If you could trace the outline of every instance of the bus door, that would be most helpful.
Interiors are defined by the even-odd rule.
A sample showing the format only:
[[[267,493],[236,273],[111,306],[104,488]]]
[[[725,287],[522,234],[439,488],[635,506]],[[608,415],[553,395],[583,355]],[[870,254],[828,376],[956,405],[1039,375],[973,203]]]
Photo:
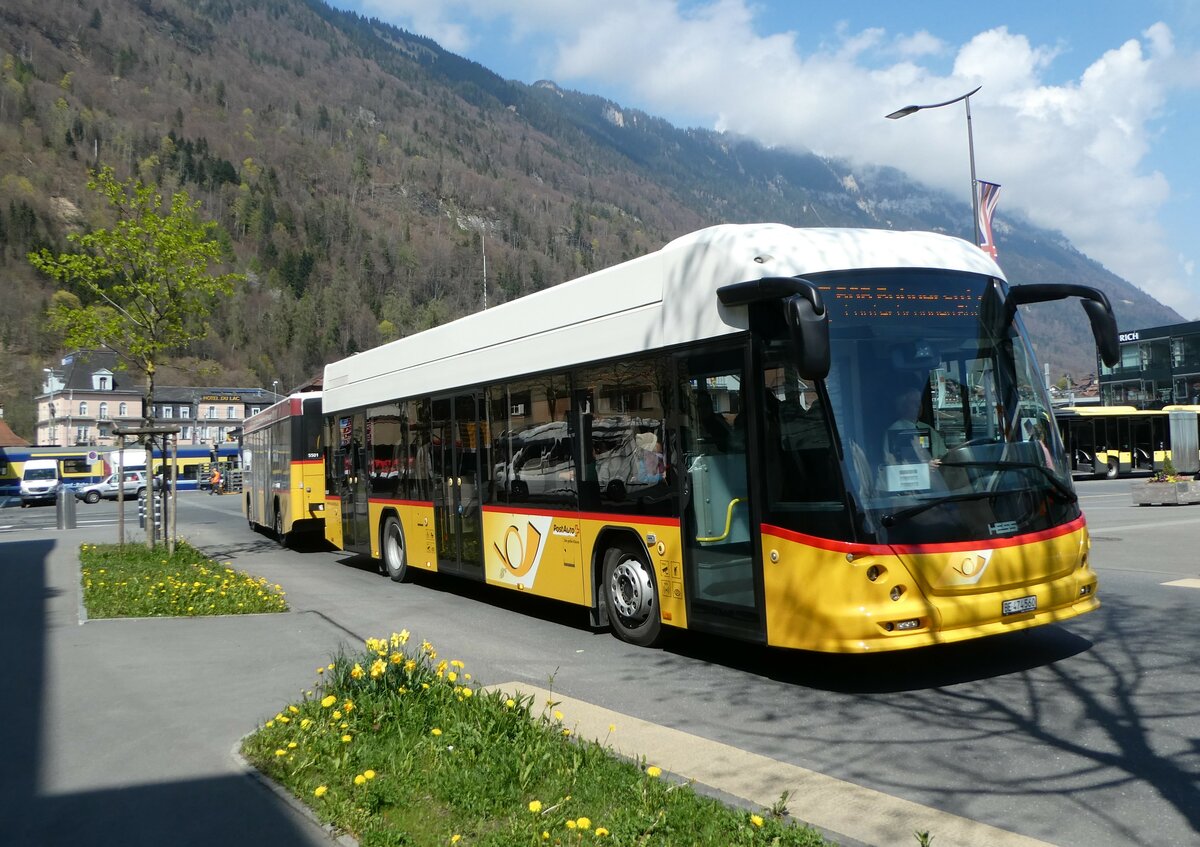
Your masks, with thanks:
[[[340,446],[335,458],[339,492],[341,500],[343,539],[342,548],[347,551],[370,553],[370,533],[368,495],[369,475],[366,471],[365,416],[362,412],[339,418]]]
[[[752,486],[748,455],[744,354],[743,348],[681,356],[679,376],[682,423],[680,438],[685,464],[685,495],[681,518],[684,549],[684,566],[689,628],[762,641],[765,631],[762,597],[762,579],[756,551],[757,544],[751,499]]]
[[[482,395],[469,393],[433,400],[431,417],[434,485],[433,491],[439,570],[481,580],[483,575],[481,498],[485,490],[482,474],[486,441],[486,417]]]

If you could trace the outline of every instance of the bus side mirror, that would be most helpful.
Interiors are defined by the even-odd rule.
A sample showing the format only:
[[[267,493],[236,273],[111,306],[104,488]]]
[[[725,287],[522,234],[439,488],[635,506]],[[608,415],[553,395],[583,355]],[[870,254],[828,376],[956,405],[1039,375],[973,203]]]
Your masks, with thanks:
[[[1116,319],[1107,296],[1101,290],[1088,286],[1070,284],[1051,283],[1011,286],[1006,302],[1008,322],[1012,320],[1019,305],[1037,302],[1044,302],[1074,297],[1079,297],[1090,322],[1096,346],[1103,362],[1108,367],[1113,367],[1119,363],[1120,358]]]
[[[803,378],[811,380],[822,380],[828,375],[831,363],[828,316],[823,309],[819,315],[813,303],[803,295],[793,295],[783,300],[784,315],[799,374]]]
[[[1082,305],[1089,319],[1096,345],[1103,363],[1108,367],[1115,367],[1120,361],[1119,343],[1115,316],[1111,309],[1093,300],[1084,299]]]

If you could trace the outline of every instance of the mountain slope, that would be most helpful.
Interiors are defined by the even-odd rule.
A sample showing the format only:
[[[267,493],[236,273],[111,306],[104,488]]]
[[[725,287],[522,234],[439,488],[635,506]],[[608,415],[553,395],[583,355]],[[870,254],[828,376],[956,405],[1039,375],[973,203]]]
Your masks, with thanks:
[[[308,0],[6,0],[0,11],[0,270],[10,307],[0,315],[0,398],[16,431],[29,433],[40,370],[61,351],[40,319],[52,290],[22,259],[36,246],[64,247],[68,231],[103,221],[103,211],[84,187],[88,167],[101,162],[172,189],[185,187],[225,229],[230,262],[250,278],[214,316],[211,337],[179,355],[175,381],[293,385],[317,371],[324,362],[479,308],[486,301],[493,304],[655,249],[675,236],[712,223],[772,220],[798,225],[867,226],[940,230],[969,237],[970,210],[963,204],[915,185],[894,170],[866,170],[810,154],[769,150],[746,140],[701,130],[685,130],[595,96],[511,82],[418,36]],[[1112,296],[1123,329],[1179,321],[1179,316],[1078,253],[1061,237],[1001,213],[997,224],[1002,263],[1013,282],[1056,280],[1098,285]],[[1060,304],[1037,307],[1028,320],[1053,371],[1094,371],[1083,313]]]

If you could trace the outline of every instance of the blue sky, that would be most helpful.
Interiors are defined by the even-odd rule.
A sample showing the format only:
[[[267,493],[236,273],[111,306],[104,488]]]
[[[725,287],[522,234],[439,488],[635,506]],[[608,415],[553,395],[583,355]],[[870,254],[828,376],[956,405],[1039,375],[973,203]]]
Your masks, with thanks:
[[[1018,211],[1037,224],[1064,232],[1078,248],[1190,319],[1200,318],[1200,245],[1194,235],[1200,212],[1200,4],[1188,0],[1013,2],[986,4],[954,2],[809,2],[802,0],[577,0],[334,0],[335,5],[368,14],[426,36],[504,76],[527,83],[546,79],[666,118],[681,126],[699,126],[751,136],[769,145],[805,149],[855,162],[895,166],[922,181],[970,200],[965,111],[958,105],[886,122],[882,116],[904,105],[945,101],[983,85],[971,103],[977,177],[1002,184],[996,222],[1001,230],[1006,212]]]

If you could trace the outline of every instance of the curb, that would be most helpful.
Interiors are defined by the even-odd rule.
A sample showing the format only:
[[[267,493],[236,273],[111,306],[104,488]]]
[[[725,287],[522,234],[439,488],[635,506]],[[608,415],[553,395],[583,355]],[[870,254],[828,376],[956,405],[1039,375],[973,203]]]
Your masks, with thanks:
[[[241,737],[233,746],[230,751],[231,758],[249,781],[270,792],[291,809],[321,831],[330,842],[341,847],[359,847],[359,843],[354,836],[321,821],[311,807],[299,799],[289,790],[260,771],[241,755],[240,750],[245,740],[253,734],[252,732]]]

